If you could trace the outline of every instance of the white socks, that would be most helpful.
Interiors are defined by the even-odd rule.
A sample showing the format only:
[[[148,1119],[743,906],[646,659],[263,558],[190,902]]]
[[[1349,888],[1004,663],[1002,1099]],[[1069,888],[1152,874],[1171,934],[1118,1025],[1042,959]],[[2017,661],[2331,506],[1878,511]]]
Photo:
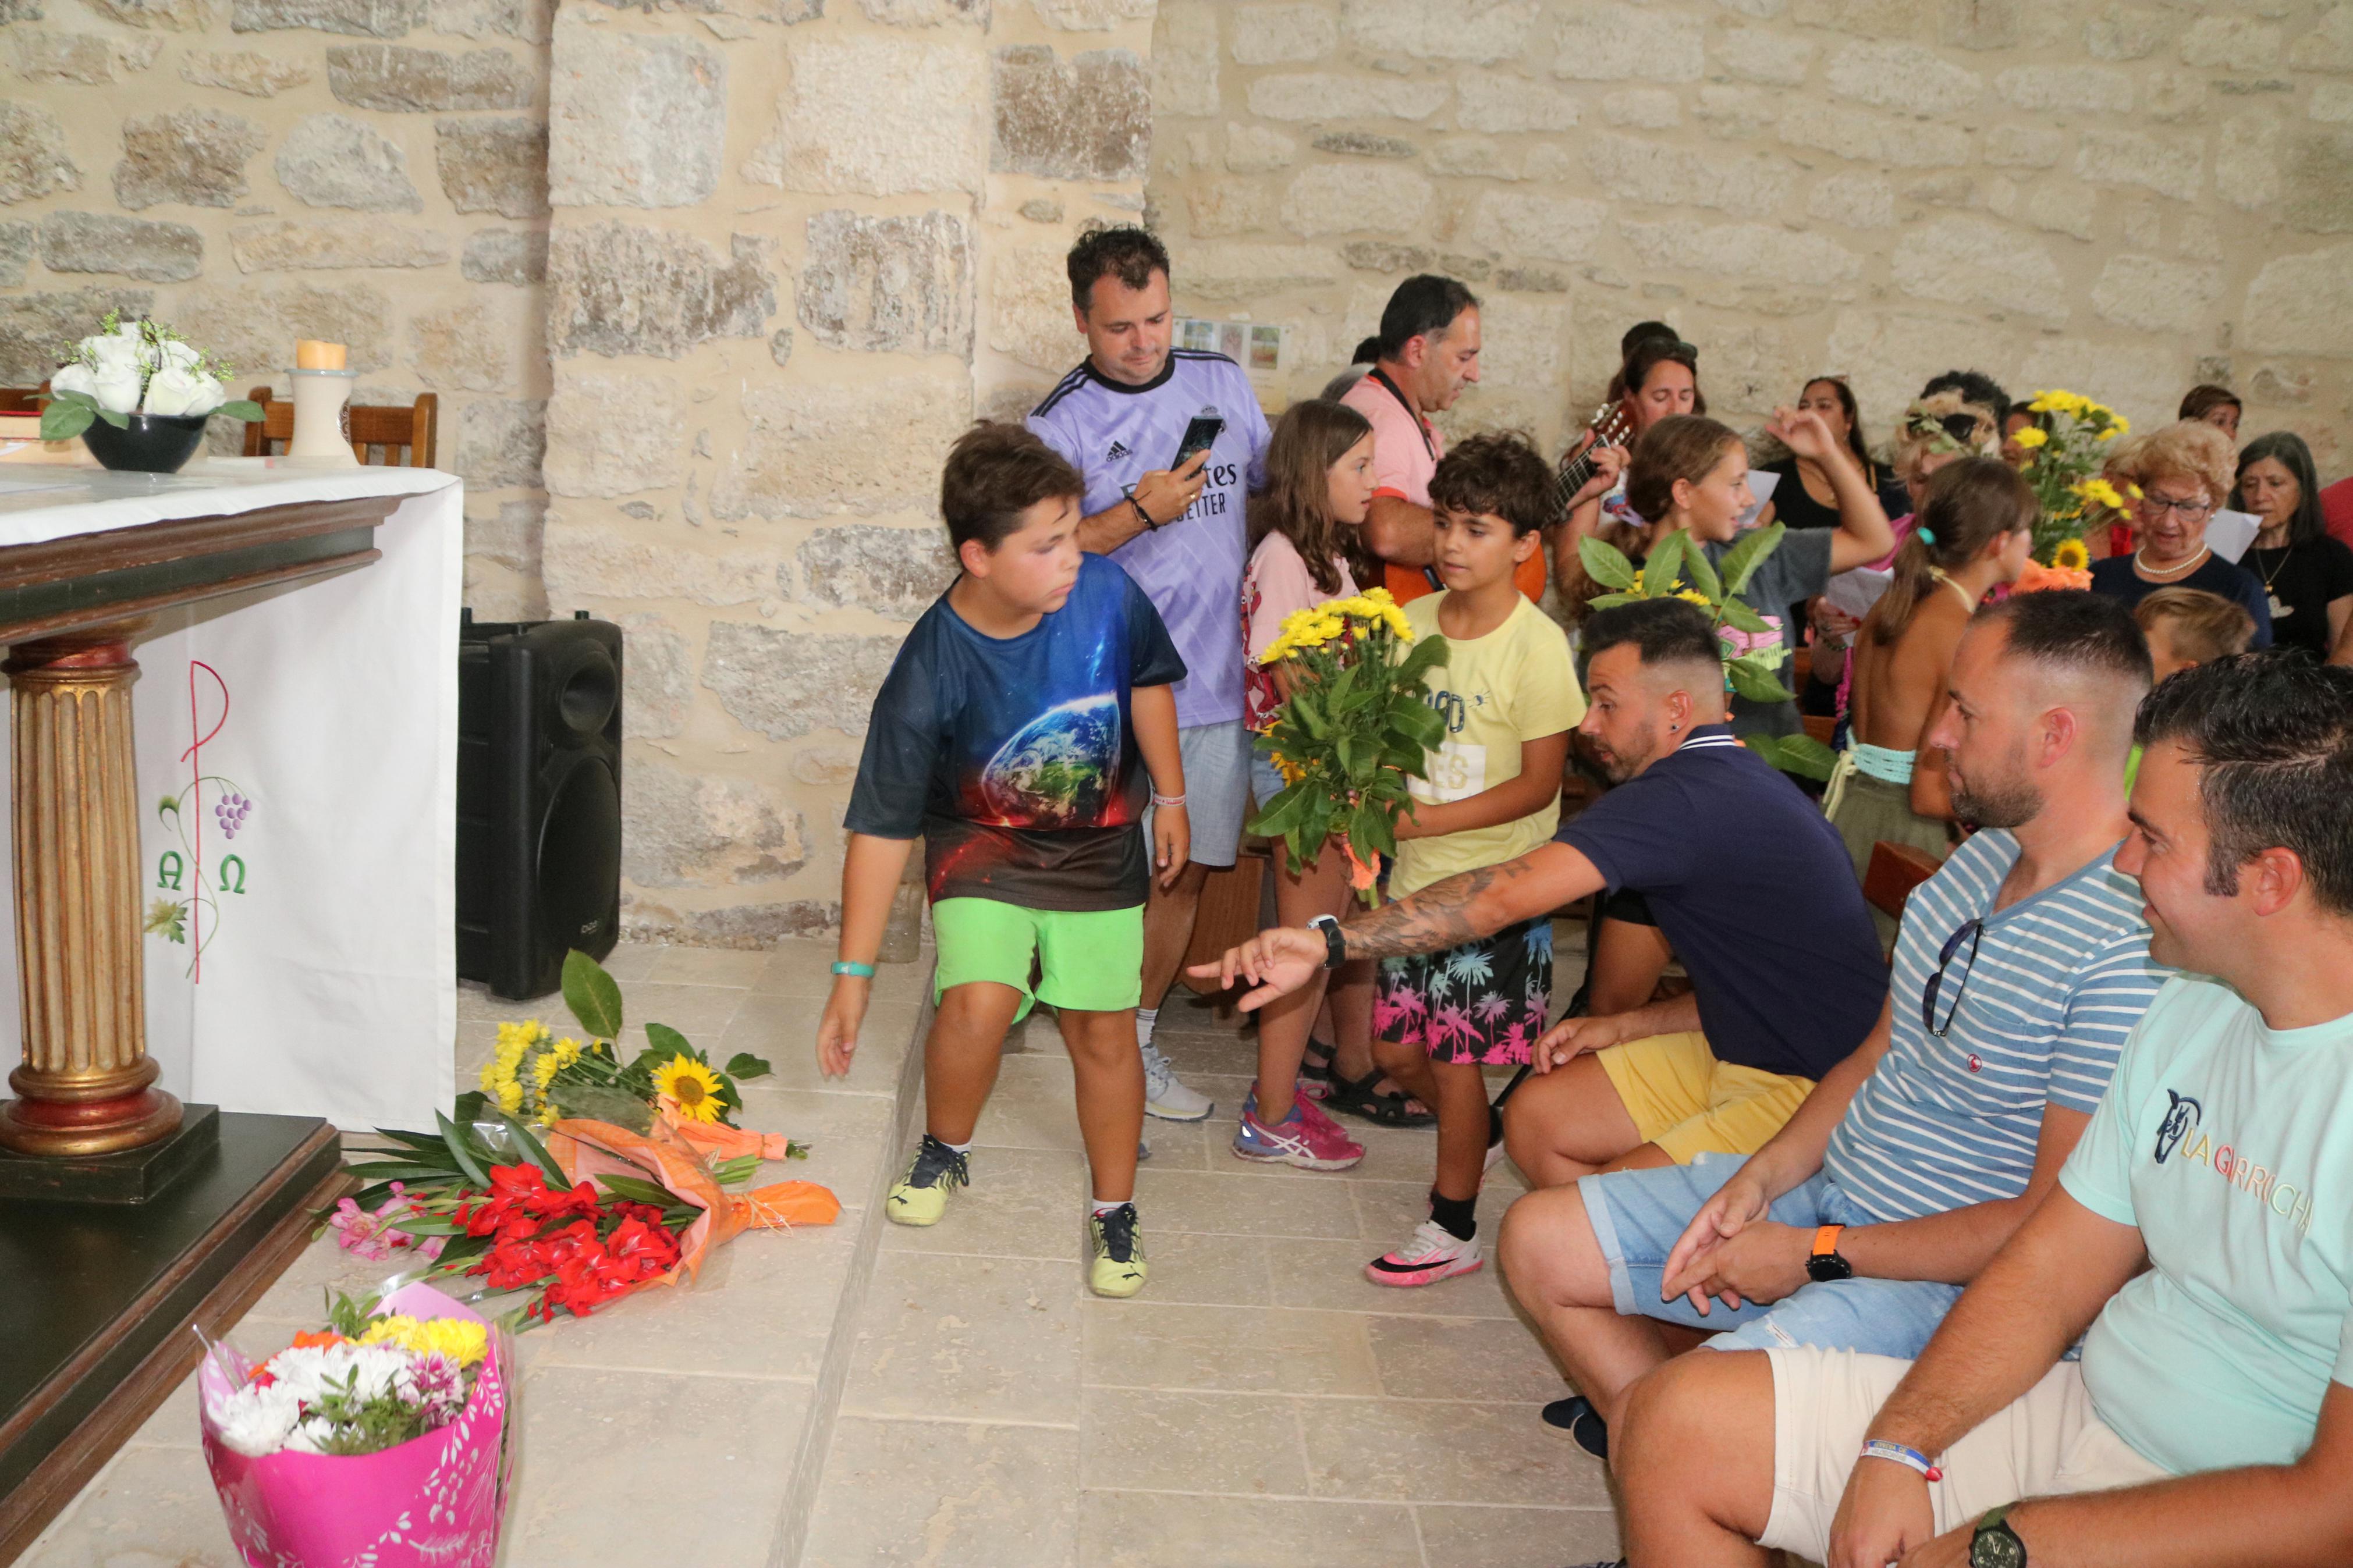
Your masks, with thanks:
[[[1103,1200],[1099,1199],[1091,1199],[1089,1208],[1090,1217],[1100,1217],[1133,1202],[1133,1199]]]
[[[1155,1032],[1158,1009],[1139,1007],[1135,1014],[1135,1024],[1139,1048],[1149,1047]]]

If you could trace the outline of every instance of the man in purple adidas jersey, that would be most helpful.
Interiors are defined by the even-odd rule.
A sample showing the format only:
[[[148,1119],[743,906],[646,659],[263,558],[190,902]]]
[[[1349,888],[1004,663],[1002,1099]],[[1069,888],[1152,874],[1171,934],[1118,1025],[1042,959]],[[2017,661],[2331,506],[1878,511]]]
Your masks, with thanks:
[[[1210,1100],[1177,1081],[1150,1040],[1157,1009],[1190,940],[1201,889],[1209,868],[1233,866],[1249,803],[1240,610],[1248,492],[1261,486],[1270,429],[1245,374],[1223,354],[1174,349],[1168,255],[1155,237],[1125,226],[1082,237],[1067,258],[1076,324],[1088,342],[1089,354],[1032,413],[1028,426],[1081,471],[1085,482],[1080,543],[1120,564],[1149,597],[1174,639],[1188,672],[1174,688],[1192,835],[1191,860],[1171,889],[1154,885],[1146,906],[1138,1036],[1146,1068],[1148,1111],[1166,1120],[1199,1121],[1213,1110]],[[1207,451],[1177,460],[1195,418],[1214,417],[1221,426]]]

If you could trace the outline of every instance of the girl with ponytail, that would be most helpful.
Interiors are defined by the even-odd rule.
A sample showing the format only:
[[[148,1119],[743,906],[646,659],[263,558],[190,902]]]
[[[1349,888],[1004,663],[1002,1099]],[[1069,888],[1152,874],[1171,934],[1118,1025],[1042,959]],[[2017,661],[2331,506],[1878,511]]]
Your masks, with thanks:
[[[1891,584],[1866,617],[1857,637],[1851,711],[1852,742],[1826,795],[1826,809],[1850,850],[1859,877],[1866,870],[1873,844],[1883,839],[1943,854],[1952,809],[1944,756],[1921,745],[1945,705],[1952,654],[1972,614],[1990,589],[2015,582],[2030,558],[2037,506],[2031,489],[2015,469],[1997,458],[1968,455],[1936,469],[1926,484],[1916,523],[1895,554]],[[1895,923],[1881,914],[1883,939],[1892,940]]]

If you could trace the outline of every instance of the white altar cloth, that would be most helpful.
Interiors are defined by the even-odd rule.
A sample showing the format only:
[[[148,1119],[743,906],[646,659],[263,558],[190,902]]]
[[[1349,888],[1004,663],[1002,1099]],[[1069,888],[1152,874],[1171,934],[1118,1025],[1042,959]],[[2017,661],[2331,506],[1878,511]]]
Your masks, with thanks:
[[[366,496],[406,497],[375,532],[380,561],[336,575],[202,602],[164,615],[135,650],[142,672],[135,688],[148,1047],[171,1093],[232,1110],[322,1116],[346,1129],[429,1126],[454,1094],[457,627],[462,584],[462,483],[438,470],[390,468],[300,470],[260,459],[200,459],[174,477],[26,467],[0,471],[0,548],[155,522]],[[6,1059],[20,1055],[14,931],[0,956]],[[0,910],[13,910],[10,868],[0,858]]]

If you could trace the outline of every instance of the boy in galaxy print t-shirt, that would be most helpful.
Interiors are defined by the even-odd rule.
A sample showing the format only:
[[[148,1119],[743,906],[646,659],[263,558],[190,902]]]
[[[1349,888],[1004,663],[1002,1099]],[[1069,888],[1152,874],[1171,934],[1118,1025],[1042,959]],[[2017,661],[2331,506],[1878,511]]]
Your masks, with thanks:
[[[1008,1030],[1039,999],[1051,1005],[1073,1063],[1078,1110],[1091,1169],[1092,1289],[1100,1296],[1134,1296],[1147,1272],[1132,1197],[1145,1089],[1133,1024],[1141,989],[1142,916],[1149,879],[1172,881],[1187,862],[1189,837],[1173,689],[1187,669],[1153,604],[1116,563],[1082,552],[1076,540],[1083,481],[1068,462],[1019,426],[980,423],[955,444],[943,474],[942,509],[963,573],[911,630],[877,696],[848,814],[839,958],[817,1045],[828,1075],[847,1073],[869,997],[873,962],[913,837],[923,836],[936,942],[935,1016],[925,1047],[926,1131],[885,1207],[892,1222],[928,1226],[941,1219],[954,1188],[970,1182],[968,1152]],[[1148,798],[1156,807],[1149,852],[1140,825]]]

